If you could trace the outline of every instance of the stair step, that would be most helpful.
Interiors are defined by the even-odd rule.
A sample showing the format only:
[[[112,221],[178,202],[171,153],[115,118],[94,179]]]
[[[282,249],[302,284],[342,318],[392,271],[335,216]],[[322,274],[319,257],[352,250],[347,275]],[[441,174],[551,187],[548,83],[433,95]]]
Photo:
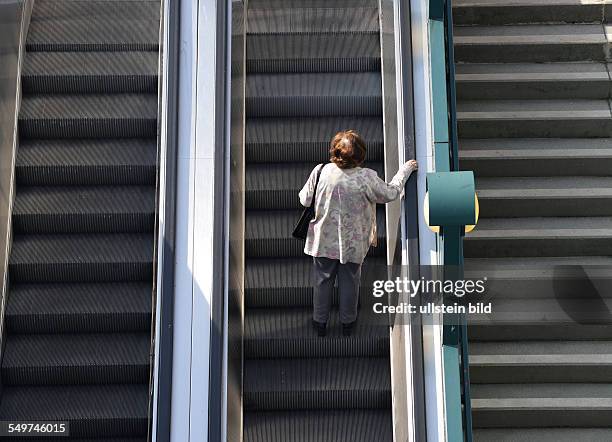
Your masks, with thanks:
[[[287,259],[247,259],[245,267],[245,303],[248,308],[289,307],[307,307],[312,306],[313,289],[312,284],[312,258],[303,255],[303,257]],[[370,257],[363,262],[362,273],[367,273],[369,268],[386,268],[386,260]],[[369,289],[362,283],[361,290],[362,299],[367,296]],[[338,305],[337,293],[333,294],[332,305]]]
[[[103,17],[83,18],[62,18],[33,21],[29,28],[26,45],[26,50],[30,52],[47,51],[53,52],[68,51],[82,52],[105,51],[152,51],[157,52],[159,48],[159,35],[160,27],[158,19],[147,19],[145,15],[142,19],[107,19]]]
[[[157,87],[158,53],[154,52],[30,52],[24,60],[24,66],[22,74],[22,89],[25,94],[42,93],[92,93],[145,92],[156,93]]]
[[[297,157],[303,162],[329,162],[329,148],[332,137],[339,131],[350,129],[356,130],[364,139],[368,150],[366,158],[370,161],[382,161],[383,155],[383,141],[382,120],[377,117],[369,117],[305,118],[248,118],[246,122],[246,141],[245,154],[247,163],[276,162],[286,162],[293,163]]]
[[[108,137],[112,138],[129,137],[155,137],[157,132],[157,94],[131,94],[90,95],[43,95],[25,96],[22,101],[19,117],[20,136],[28,138],[93,138]]]
[[[160,5],[158,1],[144,0],[118,0],[112,2],[112,7],[109,7],[108,0],[72,0],[68,1],[46,0],[38,0],[35,7],[32,11],[31,22],[46,21],[55,19],[106,20],[116,20],[121,19],[128,20],[158,20],[160,15]]]
[[[16,179],[18,186],[105,185],[124,185],[133,184],[154,185],[156,179],[157,143],[155,138],[147,139],[58,139],[54,140],[42,139],[21,139],[16,161]]]
[[[611,96],[612,88],[608,69],[604,63],[592,62],[588,63],[493,63],[489,64],[465,63],[456,64],[457,99],[463,99],[574,99],[586,98],[595,99],[606,99]]]
[[[535,441],[542,442],[574,442],[578,441],[601,442],[612,440],[612,429],[608,428],[505,428],[501,429],[474,429],[474,442],[531,442]]]
[[[554,297],[540,298],[538,293],[532,293],[530,298],[507,298],[503,296],[489,293],[488,299],[492,304],[492,313],[487,315],[479,314],[468,314],[469,327],[468,334],[471,342],[482,341],[537,341],[541,340],[558,341],[565,341],[569,338],[578,341],[609,341],[612,331],[612,301],[609,290],[605,293],[575,293],[573,297],[562,296],[558,298]],[[607,273],[608,288],[611,274]],[[556,283],[562,285],[562,281]]]
[[[328,358],[326,359],[288,359],[248,360],[245,365],[244,392],[244,408],[248,411],[314,409],[327,409],[348,408],[352,409],[391,408],[390,373],[388,358]]]
[[[548,62],[591,61],[606,61],[608,52],[608,42],[606,36],[606,31],[601,24],[572,24],[558,25],[545,24],[541,25],[473,26],[455,26],[454,33],[455,61],[460,62],[493,63],[520,62]]]
[[[143,232],[153,232],[155,220],[155,188],[142,186],[74,187],[20,187],[16,196],[13,211],[13,228],[16,233],[75,233],[92,232],[96,233]]]
[[[325,33],[323,34],[284,34],[278,35],[252,34],[247,37],[247,63],[246,67],[249,74],[262,73],[299,73],[330,72],[380,72],[380,43],[378,34],[343,34]]]
[[[364,442],[392,440],[392,416],[389,410],[303,410],[280,412],[247,412],[244,416],[244,442],[301,442],[305,441],[344,442]]]
[[[62,386],[8,386],[3,389],[3,396],[0,405],[0,419],[4,421],[68,421],[71,438],[79,437],[86,438],[119,436],[124,437],[142,436],[147,434],[148,397],[148,384],[114,385]]]
[[[147,332],[150,328],[151,316],[152,282],[140,283],[95,283],[21,284],[11,283],[5,316],[8,333],[60,333]]]
[[[516,218],[508,219],[480,219],[478,228],[466,236],[465,247],[465,257],[498,257],[559,256],[608,255],[612,242],[612,217],[588,217],[579,217]]]
[[[612,379],[612,347],[609,341],[532,341],[530,342],[474,342],[470,344],[470,381],[475,384],[509,383],[590,382],[606,382]]]
[[[608,137],[612,132],[612,116],[608,100],[503,100],[489,101],[472,100],[458,102],[458,129],[460,138],[538,137],[542,138],[553,137]]]
[[[152,278],[153,236],[148,234],[92,234],[16,235],[13,242],[9,265],[11,280],[18,282],[63,282],[122,281],[142,281]]]
[[[480,213],[483,218],[502,217],[538,217],[571,216],[577,217],[585,215],[592,216],[612,216],[612,177],[579,177],[575,177],[479,178],[477,185],[480,207]]]
[[[365,73],[317,73],[295,74],[255,74],[247,76],[246,85],[246,111],[249,117],[302,117],[309,116],[318,117],[347,115],[374,116],[382,114],[382,102],[381,81],[380,72],[367,72]]]
[[[316,163],[259,163],[246,166],[245,184],[246,190],[245,195],[246,209],[297,209],[302,207],[299,201],[298,194],[306,182]],[[367,163],[362,166],[376,170],[380,177],[384,177],[384,167],[382,163]]]
[[[504,0],[454,0],[453,5],[453,22],[457,25],[502,25],[526,23],[601,23],[605,8],[605,2],[594,0],[587,1],[581,0],[519,0],[511,2]]]
[[[286,210],[282,211],[247,211],[245,225],[245,256],[255,258],[276,258],[299,257],[303,256],[304,242],[293,238],[291,234],[301,214],[300,211]],[[370,248],[369,256],[382,256],[386,249],[384,207],[377,210],[377,226],[378,246]]]
[[[486,289],[487,295],[503,299],[532,299],[536,293],[538,298],[563,299],[577,299],[581,297],[592,297],[595,287],[601,296],[607,298],[606,289],[612,281],[612,258],[608,256],[586,256],[568,257],[494,258],[469,258],[465,260],[465,272],[466,278],[476,279],[487,278]]]
[[[607,176],[612,168],[612,140],[608,138],[551,138],[529,139],[513,138],[501,139],[461,139],[459,152],[461,168],[467,170],[474,170],[477,177],[529,176],[535,177],[548,176]]]
[[[472,385],[471,394],[474,427],[482,428],[515,427],[519,428],[534,427],[605,427],[609,425],[609,416],[612,409],[612,384],[571,384],[567,383],[553,384],[504,384]]]
[[[77,382],[83,384],[147,383],[149,375],[149,357],[151,342],[150,333],[128,334],[105,334],[78,334],[74,335],[62,334],[10,335],[3,354],[2,367],[3,385],[36,385],[73,384]]]
[[[292,7],[293,5],[284,4],[277,8],[270,7],[262,9],[250,7],[247,19],[248,34],[309,34],[332,33],[379,33],[379,13],[377,5],[354,5],[350,7],[343,7],[335,4]]]
[[[373,317],[363,307],[359,313],[359,319],[350,337],[343,337],[337,310],[332,310],[328,326],[328,336],[324,339],[319,338],[312,326],[312,307],[310,308],[276,309],[249,309],[245,316],[244,354],[246,358],[315,358],[338,357],[377,357],[388,356],[389,350],[389,334],[388,327],[384,324],[377,325]]]

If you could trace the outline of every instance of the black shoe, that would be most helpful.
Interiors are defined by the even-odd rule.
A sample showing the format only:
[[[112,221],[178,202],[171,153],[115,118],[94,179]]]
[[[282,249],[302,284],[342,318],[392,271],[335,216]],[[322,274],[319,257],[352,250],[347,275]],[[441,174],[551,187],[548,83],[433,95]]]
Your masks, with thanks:
[[[318,322],[313,319],[312,322],[314,328],[317,332],[319,337],[325,337],[326,335],[326,323]]]
[[[354,321],[350,323],[343,323],[342,326],[342,332],[344,336],[349,336],[351,335],[356,322],[357,321]]]

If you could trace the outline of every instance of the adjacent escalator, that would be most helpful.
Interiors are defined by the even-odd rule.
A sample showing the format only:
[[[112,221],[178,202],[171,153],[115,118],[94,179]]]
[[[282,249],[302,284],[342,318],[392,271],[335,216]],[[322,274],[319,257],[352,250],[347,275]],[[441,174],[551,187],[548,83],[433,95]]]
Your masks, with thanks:
[[[361,442],[392,441],[391,395],[388,329],[360,321],[351,337],[342,336],[336,308],[330,319],[328,337],[319,338],[311,325],[312,313],[311,260],[303,254],[303,243],[291,238],[291,230],[299,215],[298,192],[316,163],[328,161],[328,143],[338,130],[355,129],[366,139],[369,149],[366,164],[382,173],[383,146],[379,17],[378,2],[373,0],[287,1],[253,0],[249,2],[247,35],[246,178],[244,396],[244,440],[250,442],[287,442],[308,441]],[[384,211],[379,210],[379,243],[366,262],[384,257]]]
[[[10,284],[5,315],[5,342],[1,371],[0,421],[69,421],[70,439],[146,441],[148,416],[157,147],[157,81],[160,1],[124,1],[36,0],[32,14],[22,75],[23,98],[19,115],[19,145],[16,162],[16,192],[12,219],[13,239],[9,265]]]

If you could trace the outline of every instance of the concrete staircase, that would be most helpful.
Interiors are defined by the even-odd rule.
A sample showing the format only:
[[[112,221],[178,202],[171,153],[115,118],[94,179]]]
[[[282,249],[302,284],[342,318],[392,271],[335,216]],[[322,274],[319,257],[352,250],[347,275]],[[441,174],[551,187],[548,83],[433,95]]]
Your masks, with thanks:
[[[476,277],[489,276],[493,294],[503,297],[493,318],[496,326],[484,320],[470,327],[470,369],[475,441],[499,442],[564,441],[596,442],[612,440],[612,327],[607,323],[584,323],[576,311],[589,307],[606,319],[612,310],[612,285],[600,280],[595,284],[603,298],[586,297],[593,289],[583,276],[612,278],[612,133],[610,51],[612,4],[605,1],[548,0],[454,0],[454,10],[460,156],[461,168],[475,170],[482,214],[479,226],[465,241],[466,273]]]

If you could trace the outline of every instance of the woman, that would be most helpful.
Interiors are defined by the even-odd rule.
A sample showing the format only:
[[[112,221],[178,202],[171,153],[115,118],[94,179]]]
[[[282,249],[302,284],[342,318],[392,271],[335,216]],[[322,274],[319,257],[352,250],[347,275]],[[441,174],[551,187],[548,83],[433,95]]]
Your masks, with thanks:
[[[356,321],[362,263],[371,244],[376,246],[376,204],[391,202],[399,197],[410,174],[417,169],[417,162],[412,160],[402,165],[390,183],[381,180],[374,170],[360,167],[366,157],[366,147],[362,138],[353,130],[339,132],[332,138],[330,149],[330,163],[315,167],[299,195],[302,206],[309,206],[315,193],[315,185],[320,170],[319,180],[316,191],[315,216],[309,226],[304,252],[314,257],[314,292],[313,325],[320,336],[325,336],[331,303],[334,281],[338,278],[340,317],[345,337],[350,335]]]

